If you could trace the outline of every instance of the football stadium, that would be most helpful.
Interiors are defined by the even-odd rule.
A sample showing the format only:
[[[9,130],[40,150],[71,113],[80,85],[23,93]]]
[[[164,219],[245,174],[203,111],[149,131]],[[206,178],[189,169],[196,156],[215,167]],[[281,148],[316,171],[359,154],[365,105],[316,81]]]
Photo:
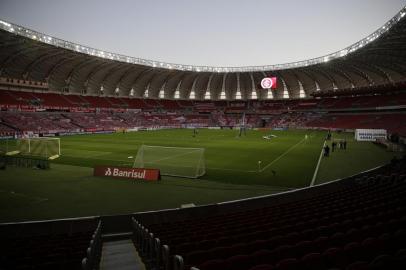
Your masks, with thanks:
[[[52,35],[14,21],[0,20],[0,270],[27,269],[56,269],[241,270],[406,269],[406,30],[405,6],[373,32],[334,52],[284,64],[228,66],[182,64],[146,59],[103,50],[63,39],[64,33]]]

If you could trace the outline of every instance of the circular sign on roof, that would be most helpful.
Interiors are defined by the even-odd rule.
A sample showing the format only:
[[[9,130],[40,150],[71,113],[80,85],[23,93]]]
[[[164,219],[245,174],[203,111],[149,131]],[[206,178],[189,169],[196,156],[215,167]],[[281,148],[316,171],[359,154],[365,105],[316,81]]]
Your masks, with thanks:
[[[273,84],[273,80],[271,78],[267,77],[265,78],[263,78],[261,82],[261,87],[264,89],[268,89],[272,88]]]

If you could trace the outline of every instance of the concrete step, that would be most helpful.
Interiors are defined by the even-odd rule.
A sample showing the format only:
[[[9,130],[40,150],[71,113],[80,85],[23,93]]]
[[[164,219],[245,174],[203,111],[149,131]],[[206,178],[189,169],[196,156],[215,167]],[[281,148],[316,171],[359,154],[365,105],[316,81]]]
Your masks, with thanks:
[[[132,241],[129,239],[124,240],[120,240],[104,242],[102,249],[102,255],[100,265],[100,270],[111,270],[115,269],[126,270],[145,270],[145,265],[144,265],[135,248]]]
[[[108,242],[121,240],[130,239],[132,237],[133,233],[131,232],[121,232],[123,233],[119,233],[103,234],[102,236],[103,242]]]

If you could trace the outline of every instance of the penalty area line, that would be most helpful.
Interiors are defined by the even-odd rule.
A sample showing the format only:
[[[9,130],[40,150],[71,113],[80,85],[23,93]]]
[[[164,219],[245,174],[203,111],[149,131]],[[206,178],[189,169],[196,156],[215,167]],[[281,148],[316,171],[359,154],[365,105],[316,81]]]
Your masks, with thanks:
[[[292,146],[286,151],[279,156],[264,167],[260,170],[259,171],[259,172],[263,172],[264,171],[270,166],[276,162],[287,154],[292,150],[295,148],[305,140],[305,138],[303,138],[303,139],[299,141],[299,142]]]

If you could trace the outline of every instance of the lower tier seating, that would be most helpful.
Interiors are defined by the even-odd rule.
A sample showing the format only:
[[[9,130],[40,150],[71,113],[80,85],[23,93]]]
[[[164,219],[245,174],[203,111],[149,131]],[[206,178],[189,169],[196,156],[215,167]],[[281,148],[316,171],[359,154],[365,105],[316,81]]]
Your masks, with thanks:
[[[133,220],[135,241],[145,257],[150,259],[156,267],[167,269],[215,270],[220,269],[246,270],[273,269],[382,269],[382,265],[393,267],[388,269],[404,269],[405,265],[406,235],[406,160],[402,159],[364,175],[347,179],[348,183],[334,189],[317,192],[313,192],[310,197],[308,189],[296,191],[289,202],[278,203],[278,194],[274,198],[275,202],[265,207],[258,207],[244,211],[230,211],[226,213],[159,223],[159,212],[151,219],[136,216]],[[236,203],[235,208],[240,208]]]

